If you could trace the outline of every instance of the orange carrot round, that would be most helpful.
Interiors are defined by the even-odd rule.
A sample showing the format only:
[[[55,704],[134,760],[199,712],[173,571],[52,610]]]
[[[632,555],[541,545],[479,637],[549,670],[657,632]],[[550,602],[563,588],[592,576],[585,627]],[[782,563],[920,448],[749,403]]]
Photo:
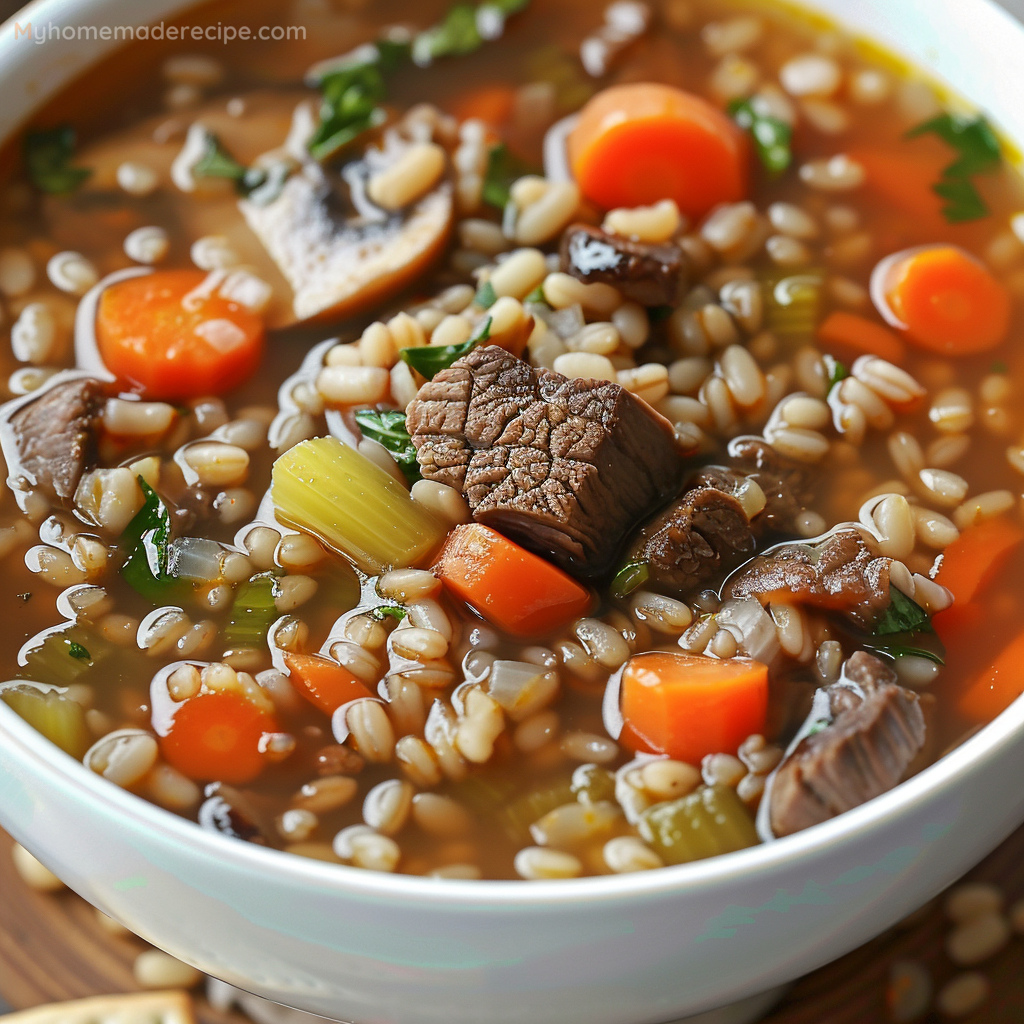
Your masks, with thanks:
[[[718,752],[734,753],[747,736],[764,731],[768,704],[768,669],[763,663],[747,658],[717,659],[701,655],[655,651],[634,656],[626,664],[621,681],[620,704],[624,725],[620,741],[635,751],[663,754],[696,765],[707,755]]]
[[[289,671],[289,677],[296,690],[314,705],[330,715],[339,707],[351,701],[362,698],[370,698],[374,696],[362,681],[341,665],[320,655],[287,654],[284,659]]]
[[[274,716],[258,707],[241,694],[230,692],[200,693],[177,706],[169,728],[159,741],[163,757],[170,765],[195,781],[220,781],[230,784],[241,784],[254,780],[266,764],[258,745],[264,733],[277,731],[278,726]]]
[[[1012,309],[1012,300],[1009,292],[980,261],[961,248],[946,243],[912,249],[888,258],[876,267],[872,280],[872,296],[881,314],[917,346],[949,356],[963,356],[990,349],[1004,340],[1008,331]]]
[[[516,544],[494,530],[480,524],[457,526],[451,533],[434,567],[434,571],[453,595],[469,604],[489,622],[517,636],[530,636],[559,629],[590,610],[591,593],[560,569]]]
[[[987,723],[998,715],[1024,691],[1024,633],[1020,633],[1002,650],[991,665],[976,677],[958,702],[958,708],[965,717],[974,722]]]
[[[904,343],[893,331],[862,316],[844,311],[835,311],[818,327],[818,338],[828,346],[837,346],[854,353],[874,355],[898,365],[905,358],[906,350]]]
[[[604,208],[633,207],[672,198],[689,217],[700,217],[719,203],[740,201],[747,193],[750,149],[745,135],[725,114],[700,97],[663,84],[635,83],[611,87],[597,94],[582,109],[579,122],[568,138],[568,153],[573,172],[585,197]]]
[[[237,303],[199,289],[209,275],[197,270],[168,270],[128,279],[109,286],[101,297],[95,326],[100,355],[106,367],[122,381],[139,389],[146,398],[175,401],[224,392],[244,382],[258,367],[263,349],[264,329],[261,317]]]

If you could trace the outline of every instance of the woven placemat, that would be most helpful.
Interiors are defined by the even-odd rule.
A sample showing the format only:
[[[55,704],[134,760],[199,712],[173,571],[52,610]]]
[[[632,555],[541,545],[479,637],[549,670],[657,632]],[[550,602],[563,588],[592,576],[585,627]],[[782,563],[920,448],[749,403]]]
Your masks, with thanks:
[[[133,937],[112,934],[98,922],[95,910],[69,890],[53,894],[31,891],[15,872],[10,854],[11,839],[0,831],[0,995],[17,1010],[49,1002],[139,989],[131,970],[135,958],[147,945]],[[896,963],[908,961],[926,968],[937,991],[959,971],[945,955],[944,946],[950,927],[941,910],[941,901],[936,901],[902,925],[797,982],[780,1005],[762,1024],[883,1024],[892,1019],[885,999],[891,970]],[[1022,1024],[1024,1020],[1024,939],[1016,937],[1000,953],[978,967],[991,983],[991,995],[979,1009],[960,1019],[967,1024]],[[1024,897],[1024,827],[966,876],[968,880],[994,882],[1004,890],[1010,903]],[[201,1024],[245,1024],[246,1018],[235,1012],[224,1012],[211,1007],[197,990],[197,1009]],[[948,1020],[932,1011],[914,1019],[926,1024]]]

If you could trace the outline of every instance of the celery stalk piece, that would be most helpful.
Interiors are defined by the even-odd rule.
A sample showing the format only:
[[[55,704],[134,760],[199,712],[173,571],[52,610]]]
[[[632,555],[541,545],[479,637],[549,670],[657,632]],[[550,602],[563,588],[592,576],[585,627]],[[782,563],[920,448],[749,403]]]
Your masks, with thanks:
[[[406,489],[388,473],[333,436],[302,441],[275,460],[272,476],[272,501],[281,521],[312,534],[334,550],[348,557],[363,571],[374,576],[389,568],[422,565],[438,548],[446,533],[445,525],[427,509],[413,501]]]
[[[82,758],[91,744],[92,740],[85,718],[85,712],[81,705],[71,699],[59,688],[26,682],[6,684],[0,688],[0,700],[43,735],[67,753],[78,759]]]
[[[642,815],[639,824],[640,835],[670,864],[678,864],[706,858],[756,845],[758,838],[750,813],[732,789],[723,785],[703,786],[693,793],[675,801],[656,804]]]

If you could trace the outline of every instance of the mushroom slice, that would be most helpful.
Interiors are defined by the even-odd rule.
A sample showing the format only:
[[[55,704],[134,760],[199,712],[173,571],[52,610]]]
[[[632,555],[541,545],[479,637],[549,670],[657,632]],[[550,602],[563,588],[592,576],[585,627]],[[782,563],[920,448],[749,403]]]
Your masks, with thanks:
[[[413,282],[441,255],[451,232],[454,205],[451,182],[444,181],[404,210],[388,213],[370,205],[363,195],[370,162],[375,173],[396,162],[409,145],[394,139],[384,152],[374,151],[342,171],[349,186],[353,209],[349,215],[339,213],[338,197],[322,168],[310,163],[288,180],[277,200],[262,207],[245,200],[239,204],[248,223],[293,289],[296,320],[333,319],[355,314],[389,298]]]

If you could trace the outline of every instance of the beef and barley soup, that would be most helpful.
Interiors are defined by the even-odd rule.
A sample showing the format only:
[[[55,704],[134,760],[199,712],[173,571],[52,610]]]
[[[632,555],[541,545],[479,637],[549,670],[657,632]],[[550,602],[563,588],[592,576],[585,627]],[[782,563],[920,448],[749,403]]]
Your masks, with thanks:
[[[305,37],[231,44],[137,40],[48,105],[4,153],[0,255],[6,394],[0,424],[7,479],[0,530],[5,592],[0,700],[94,773],[209,830],[324,861],[440,878],[558,878],[639,871],[727,853],[816,825],[892,789],[999,713],[1024,689],[1022,477],[1024,192],[993,126],[872,46],[785,9],[702,0],[620,0],[603,9],[569,1],[229,3],[189,11],[188,24],[295,23]]]

